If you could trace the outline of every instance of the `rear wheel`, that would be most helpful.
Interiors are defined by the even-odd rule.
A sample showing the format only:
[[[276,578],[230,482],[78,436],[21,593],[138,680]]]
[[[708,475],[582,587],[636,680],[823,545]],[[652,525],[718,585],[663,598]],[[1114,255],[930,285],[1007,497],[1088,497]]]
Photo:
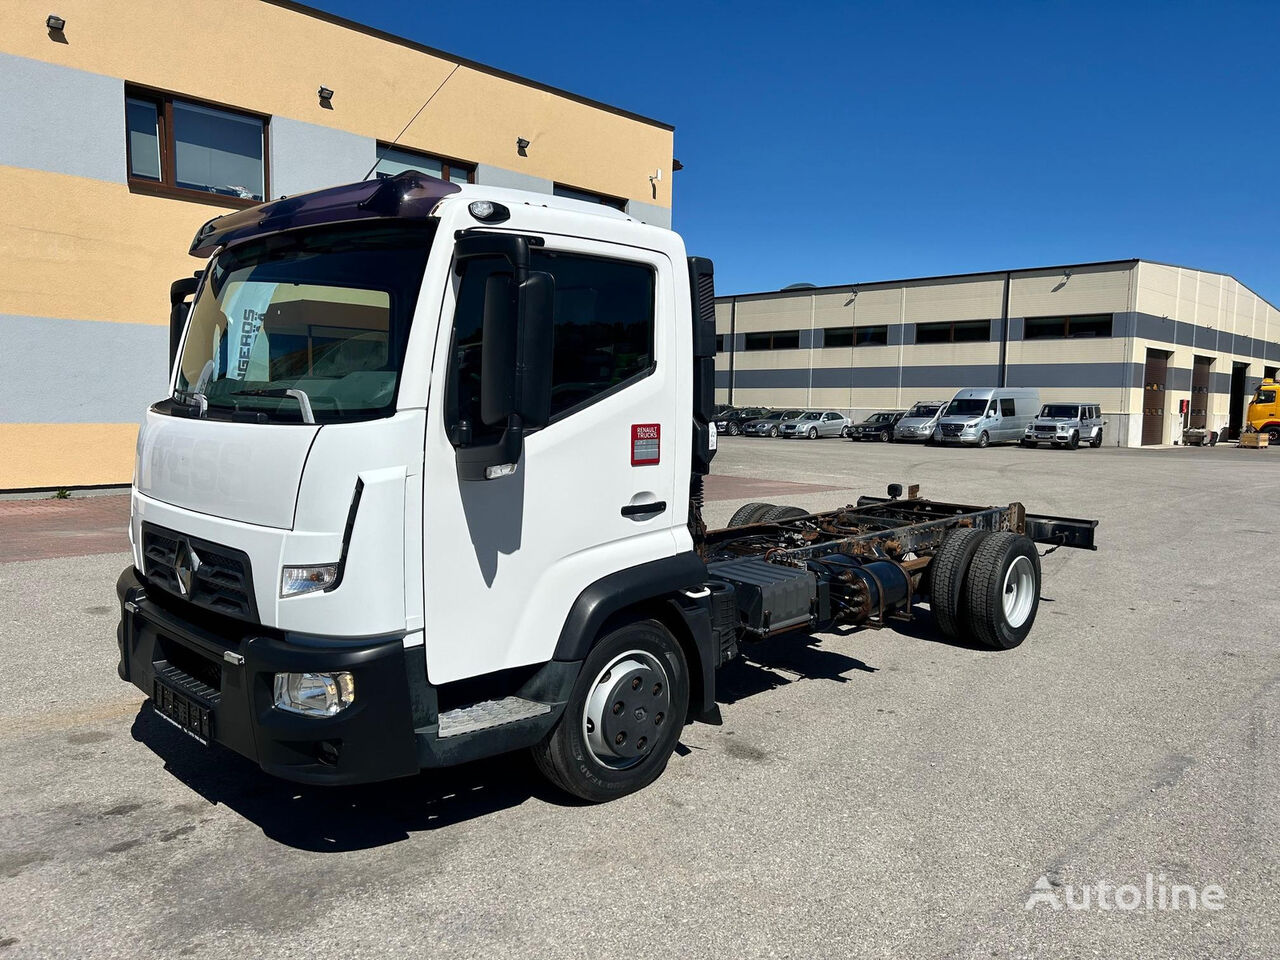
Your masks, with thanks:
[[[1263,431],[1268,435],[1268,440],[1269,444],[1280,444],[1280,423],[1274,423],[1266,426]]]
[[[734,421],[730,421],[726,429],[726,433],[730,436],[736,436],[740,434],[741,430],[740,426]]]
[[[795,506],[777,506],[762,515],[757,522],[774,522],[808,516],[810,512]]]
[[[965,582],[965,619],[974,639],[987,648],[995,650],[1010,650],[1022,643],[1033,625],[1038,608],[1041,577],[1039,557],[1032,540],[1009,531],[991,534],[979,545],[971,560]]]
[[[1101,447],[1102,443],[1102,433],[1100,430],[1096,436],[1090,439],[1089,443],[1090,447],[1096,449]]]
[[[681,647],[668,630],[656,620],[645,620],[620,627],[603,637],[588,654],[563,714],[551,732],[531,750],[536,765],[547,779],[570,794],[592,802],[605,802],[646,787],[662,773],[676,744],[688,709],[689,695],[688,668]]]
[[[978,547],[991,534],[987,530],[971,528],[959,528],[948,534],[929,565],[930,603],[935,620],[944,636],[954,640],[965,639],[964,590],[965,574]]]
[[[985,431],[983,431],[978,438],[978,445],[980,448],[984,448],[988,447],[990,441],[989,434]]]
[[[809,439],[818,439],[818,429],[815,427],[810,427],[808,431],[807,435]]]
[[[760,502],[752,502],[741,507],[733,514],[728,523],[728,527],[733,528],[759,522],[766,513],[776,508],[775,504]]]

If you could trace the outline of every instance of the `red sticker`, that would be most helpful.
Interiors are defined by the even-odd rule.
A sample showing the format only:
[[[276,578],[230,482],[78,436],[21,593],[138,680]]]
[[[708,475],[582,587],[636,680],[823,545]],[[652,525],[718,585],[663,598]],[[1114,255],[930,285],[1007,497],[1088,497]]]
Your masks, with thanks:
[[[658,464],[660,460],[660,424],[633,424],[631,428],[631,465],[636,466]]]

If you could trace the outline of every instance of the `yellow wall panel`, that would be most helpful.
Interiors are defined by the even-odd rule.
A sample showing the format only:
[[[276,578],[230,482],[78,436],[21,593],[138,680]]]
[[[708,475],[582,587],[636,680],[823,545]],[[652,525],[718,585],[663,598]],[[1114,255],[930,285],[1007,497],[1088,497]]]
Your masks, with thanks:
[[[131,481],[138,424],[0,424],[0,489],[43,488],[113,484],[126,484]]]

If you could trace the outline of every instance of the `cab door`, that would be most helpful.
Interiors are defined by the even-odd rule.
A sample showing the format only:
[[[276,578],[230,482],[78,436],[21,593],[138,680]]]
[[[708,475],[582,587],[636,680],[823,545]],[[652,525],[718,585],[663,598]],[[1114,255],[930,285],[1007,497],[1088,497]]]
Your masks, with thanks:
[[[461,480],[455,463],[459,421],[465,420],[472,443],[487,429],[479,419],[479,378],[483,353],[483,278],[468,259],[444,301],[441,338],[433,367],[424,468],[424,639],[429,679],[437,684],[551,659],[570,607],[584,588],[606,575],[678,552],[674,530],[686,523],[687,476],[677,485],[675,442],[677,409],[688,419],[692,401],[687,380],[677,387],[677,336],[684,334],[687,354],[689,331],[674,324],[676,289],[673,263],[661,253],[583,239],[549,236],[532,253],[531,269],[549,274],[555,284],[551,420],[545,428],[526,433],[514,473],[487,480]]]

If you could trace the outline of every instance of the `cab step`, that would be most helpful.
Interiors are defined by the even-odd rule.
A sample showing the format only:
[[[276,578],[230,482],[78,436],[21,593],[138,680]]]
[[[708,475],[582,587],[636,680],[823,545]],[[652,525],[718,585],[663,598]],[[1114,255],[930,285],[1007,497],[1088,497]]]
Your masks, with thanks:
[[[444,739],[477,732],[547,714],[552,710],[551,704],[511,696],[498,700],[485,701],[447,711],[439,715],[437,738]]]

